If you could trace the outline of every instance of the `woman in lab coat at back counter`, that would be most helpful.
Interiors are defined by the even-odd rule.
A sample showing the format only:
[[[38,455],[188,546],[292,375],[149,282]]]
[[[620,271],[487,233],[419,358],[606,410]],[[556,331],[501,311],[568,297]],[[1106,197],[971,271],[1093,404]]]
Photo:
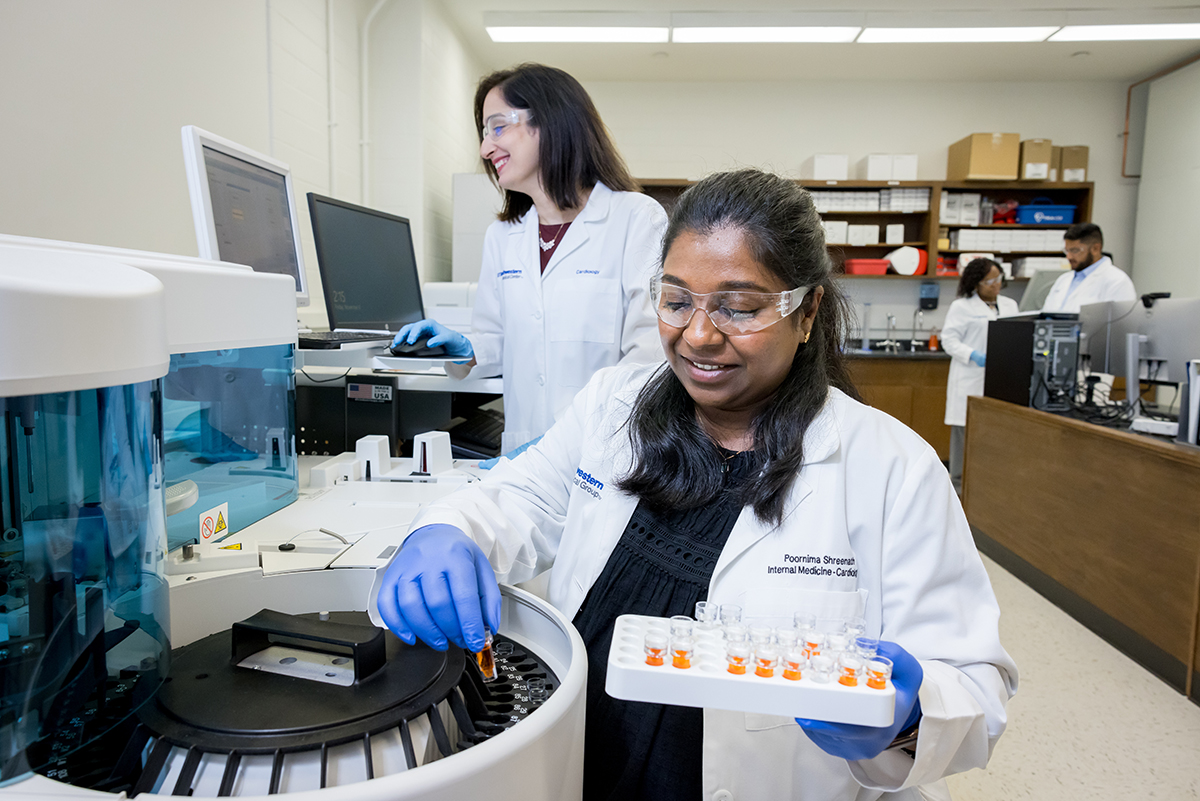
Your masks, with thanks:
[[[487,229],[471,333],[465,337],[429,319],[400,329],[394,341],[414,342],[421,335],[465,361],[447,366],[449,375],[503,376],[505,425],[501,453],[509,454],[543,434],[598,369],[622,362],[661,362],[662,354],[647,290],[667,216],[660,205],[637,189],[587,93],[575,79],[561,70],[536,64],[525,64],[483,77],[475,95],[475,117],[482,133],[480,153],[486,170],[503,192],[504,204],[498,220]]]
[[[1016,669],[998,641],[998,608],[957,498],[933,449],[899,422],[854,400],[842,349],[846,303],[832,277],[818,215],[807,193],[788,180],[749,170],[708,177],[682,195],[672,214],[655,291],[667,366],[617,366],[600,371],[544,439],[482,480],[420,510],[410,534],[373,589],[380,618],[405,641],[481,648],[484,622],[498,630],[500,598],[496,582],[523,582],[553,565],[549,600],[578,627],[588,652],[584,799],[865,801],[946,797],[942,776],[985,765],[1005,725],[1005,703],[1016,687]],[[697,600],[741,605],[747,619],[787,627],[798,610],[832,621],[858,616],[895,665],[896,711],[892,727],[854,726],[779,716],[618,701],[604,694],[608,650],[617,614],[690,615]],[[905,729],[916,729],[915,758],[899,746]]]
[[[984,385],[988,323],[996,318],[1018,314],[1019,310],[1017,302],[1000,294],[1004,277],[997,263],[989,259],[980,258],[970,262],[962,272],[958,289],[959,298],[952,303],[947,313],[941,336],[942,348],[952,357],[947,386],[945,424],[951,426],[950,473],[954,488],[961,492],[967,404],[967,396],[982,396]]]

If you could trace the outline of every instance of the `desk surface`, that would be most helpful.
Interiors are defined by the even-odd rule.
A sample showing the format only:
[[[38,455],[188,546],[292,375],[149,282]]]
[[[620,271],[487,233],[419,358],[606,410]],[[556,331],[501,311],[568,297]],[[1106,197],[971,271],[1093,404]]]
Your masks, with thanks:
[[[383,347],[366,343],[358,343],[338,349],[295,349],[295,368],[297,372],[320,374],[322,379],[338,375],[384,374],[396,378],[398,390],[445,392],[463,392],[499,395],[503,393],[502,377],[477,378],[473,376],[457,379],[447,376],[440,363],[423,365],[416,360],[391,357]],[[307,376],[300,374],[297,381],[304,384]],[[312,385],[319,385],[323,381],[310,379]]]

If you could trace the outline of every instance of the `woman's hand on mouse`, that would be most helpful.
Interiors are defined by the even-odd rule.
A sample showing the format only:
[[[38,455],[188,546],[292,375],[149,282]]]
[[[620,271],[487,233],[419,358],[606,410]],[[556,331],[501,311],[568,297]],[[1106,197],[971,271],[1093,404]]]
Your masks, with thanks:
[[[402,344],[413,344],[422,338],[428,337],[427,347],[443,347],[447,355],[459,358],[468,359],[474,356],[473,348],[467,337],[431,319],[427,319],[414,323],[407,324],[399,330],[393,340],[393,347]]]

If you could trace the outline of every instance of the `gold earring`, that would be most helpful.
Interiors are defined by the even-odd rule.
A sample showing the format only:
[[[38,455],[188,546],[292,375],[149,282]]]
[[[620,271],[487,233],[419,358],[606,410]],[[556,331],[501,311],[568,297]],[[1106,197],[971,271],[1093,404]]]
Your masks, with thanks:
[[[807,332],[806,333],[804,339],[804,344],[807,344],[811,335],[811,331]]]

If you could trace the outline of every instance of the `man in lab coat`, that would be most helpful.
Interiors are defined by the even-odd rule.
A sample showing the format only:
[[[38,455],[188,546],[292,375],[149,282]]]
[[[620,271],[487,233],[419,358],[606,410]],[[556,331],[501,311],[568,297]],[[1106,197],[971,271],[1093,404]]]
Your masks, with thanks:
[[[1055,281],[1041,309],[1048,312],[1078,312],[1082,305],[1111,301],[1134,301],[1137,297],[1133,283],[1126,273],[1114,265],[1109,257],[1102,254],[1103,241],[1101,229],[1093,223],[1079,223],[1070,227],[1065,234],[1064,252],[1073,270]]]

